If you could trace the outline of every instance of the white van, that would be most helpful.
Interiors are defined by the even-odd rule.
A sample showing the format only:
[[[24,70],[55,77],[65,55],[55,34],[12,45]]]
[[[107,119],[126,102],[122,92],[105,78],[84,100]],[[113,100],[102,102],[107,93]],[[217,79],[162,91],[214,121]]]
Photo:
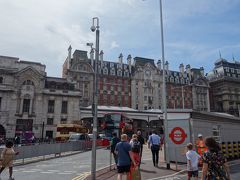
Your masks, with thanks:
[[[90,139],[88,135],[89,134],[79,133],[74,133],[76,134],[71,134],[68,141],[89,141]]]

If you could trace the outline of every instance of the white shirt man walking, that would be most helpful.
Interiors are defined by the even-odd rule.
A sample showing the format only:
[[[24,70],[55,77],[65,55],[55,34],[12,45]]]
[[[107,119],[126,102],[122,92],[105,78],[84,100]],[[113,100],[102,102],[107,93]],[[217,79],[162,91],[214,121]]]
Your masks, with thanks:
[[[153,165],[157,167],[158,167],[159,157],[160,144],[161,144],[160,140],[160,136],[156,134],[156,131],[154,131],[153,130],[152,135],[149,136],[148,143],[151,149],[152,155]]]

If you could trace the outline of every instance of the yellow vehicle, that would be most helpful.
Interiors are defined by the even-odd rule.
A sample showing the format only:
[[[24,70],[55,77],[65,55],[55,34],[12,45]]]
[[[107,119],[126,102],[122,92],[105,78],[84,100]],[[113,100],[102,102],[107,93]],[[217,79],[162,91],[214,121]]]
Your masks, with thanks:
[[[59,124],[57,125],[56,140],[58,142],[63,142],[68,140],[71,134],[80,133],[87,133],[90,131],[87,128],[82,126],[83,125],[75,124]]]

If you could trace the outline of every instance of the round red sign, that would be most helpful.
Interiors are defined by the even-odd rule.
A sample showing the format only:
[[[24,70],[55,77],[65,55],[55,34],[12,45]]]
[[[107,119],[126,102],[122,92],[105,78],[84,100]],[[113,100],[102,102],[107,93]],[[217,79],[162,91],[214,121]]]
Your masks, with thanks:
[[[187,137],[187,135],[184,130],[180,127],[177,127],[173,128],[170,134],[169,135],[169,136],[173,142],[173,143],[178,144],[182,144],[185,140]]]

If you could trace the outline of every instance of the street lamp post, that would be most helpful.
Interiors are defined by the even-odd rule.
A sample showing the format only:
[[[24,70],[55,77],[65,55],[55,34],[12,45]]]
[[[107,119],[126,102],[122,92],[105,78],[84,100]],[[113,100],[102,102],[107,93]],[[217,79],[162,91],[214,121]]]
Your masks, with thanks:
[[[164,46],[164,42],[163,25],[162,8],[162,0],[159,0],[160,10],[160,17],[161,35],[161,49],[162,53],[163,71],[163,77],[162,75],[163,81],[163,90],[162,94],[163,96],[162,101],[163,105],[164,121],[164,129],[165,145],[164,143],[165,147],[164,153],[165,151],[165,157],[167,168],[168,169],[170,169],[169,153],[168,148],[169,150],[168,137],[168,125],[167,114],[166,97],[166,83],[165,74],[166,76],[165,67],[165,63]]]
[[[96,149],[97,131],[97,122],[98,108],[97,110],[98,104],[98,80],[97,76],[98,70],[99,52],[99,37],[100,33],[99,28],[99,19],[98,17],[94,17],[93,19],[93,23],[91,27],[91,31],[94,32],[96,29],[96,38],[95,57],[95,63],[94,72],[95,70],[94,77],[94,90],[93,107],[94,111],[93,124],[93,129],[92,134],[93,132],[92,150],[92,154],[91,169],[91,179],[94,180],[96,179]],[[96,27],[95,25],[95,19],[97,23]]]

